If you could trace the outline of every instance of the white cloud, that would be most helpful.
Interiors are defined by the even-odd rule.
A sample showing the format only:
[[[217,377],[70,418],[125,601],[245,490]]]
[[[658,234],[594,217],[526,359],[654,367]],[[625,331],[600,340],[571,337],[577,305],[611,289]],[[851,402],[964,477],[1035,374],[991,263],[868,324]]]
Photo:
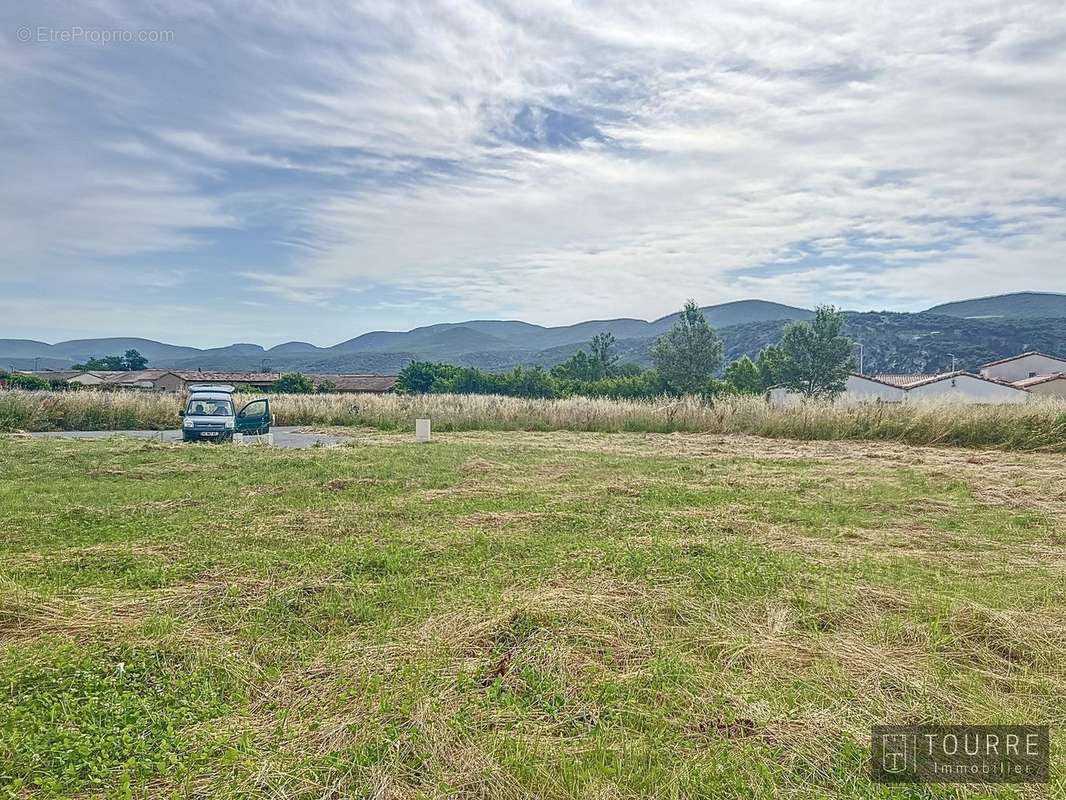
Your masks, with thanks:
[[[85,266],[87,260],[162,254],[179,267],[209,247],[221,248],[252,291],[246,302],[311,304],[326,335],[339,340],[389,320],[395,328],[427,322],[424,313],[510,316],[557,324],[592,316],[653,316],[670,311],[689,295],[709,303],[757,295],[784,302],[918,308],[961,296],[1022,289],[1066,290],[1066,164],[1061,157],[1066,127],[1066,12],[1058,2],[895,3],[869,7],[825,3],[462,1],[417,4],[368,0],[360,3],[212,3],[182,18],[164,16],[158,7],[117,3],[81,13],[107,25],[174,28],[174,44],[128,51],[4,43],[0,63],[19,73],[19,82],[0,80],[0,100],[19,100],[22,124],[0,156],[0,168],[18,178],[0,220],[20,261],[47,275]],[[545,108],[577,131],[557,149],[544,145]],[[538,146],[519,139],[514,125],[524,107],[536,109]],[[282,338],[307,338],[297,318]],[[351,308],[368,309],[352,330]]]

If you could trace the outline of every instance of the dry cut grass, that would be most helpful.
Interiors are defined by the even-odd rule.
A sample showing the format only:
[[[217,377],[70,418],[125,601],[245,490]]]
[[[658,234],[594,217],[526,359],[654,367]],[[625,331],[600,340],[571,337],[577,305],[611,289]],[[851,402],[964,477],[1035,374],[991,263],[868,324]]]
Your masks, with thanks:
[[[1050,398],[1034,398],[1025,405],[964,405],[932,402],[897,405],[880,404],[842,405],[812,403],[784,409],[772,409],[762,398],[744,397],[708,402],[695,398],[624,401],[578,397],[550,400],[478,395],[274,395],[271,400],[278,424],[369,427],[382,430],[408,430],[417,417],[429,417],[438,431],[495,430],[613,432],[690,432],[752,435],[803,440],[880,440],[917,444],[1066,452],[1066,403]],[[109,393],[90,391],[63,393],[0,391],[0,431],[162,429],[178,426],[181,401],[171,395],[147,393]]]
[[[367,445],[303,451],[183,446],[120,439],[85,442],[7,437],[0,453],[0,686],[0,788],[15,796],[453,798],[937,798],[1062,796],[1066,715],[1065,468],[1061,456],[830,441],[785,441],[738,435],[447,432],[425,447],[386,433],[363,434]],[[879,787],[869,783],[867,758],[871,724],[905,721],[1048,723],[1053,728],[1053,784],[1030,793],[981,787]]]

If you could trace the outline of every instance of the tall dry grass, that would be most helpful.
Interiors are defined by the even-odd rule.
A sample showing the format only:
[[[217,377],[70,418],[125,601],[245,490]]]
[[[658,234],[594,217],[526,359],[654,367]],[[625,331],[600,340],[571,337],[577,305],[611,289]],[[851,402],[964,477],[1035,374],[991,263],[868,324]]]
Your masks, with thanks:
[[[1024,405],[964,405],[947,402],[927,402],[897,405],[880,404],[840,405],[813,403],[775,410],[759,397],[732,398],[709,403],[694,398],[627,401],[577,397],[552,401],[485,395],[377,395],[329,394],[325,395],[271,395],[277,425],[361,426],[390,430],[410,429],[416,417],[430,417],[436,430],[488,430],[745,433],[769,437],[811,440],[889,440],[922,445],[944,445],[1066,452],[1066,401],[1034,397]],[[0,391],[0,431],[159,429],[177,427],[183,400],[175,395],[143,393]]]

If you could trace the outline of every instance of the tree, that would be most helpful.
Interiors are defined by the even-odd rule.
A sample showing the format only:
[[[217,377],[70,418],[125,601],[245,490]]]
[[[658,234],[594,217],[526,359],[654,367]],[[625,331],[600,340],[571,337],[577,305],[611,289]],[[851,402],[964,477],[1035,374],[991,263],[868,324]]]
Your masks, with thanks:
[[[329,379],[323,379],[317,382],[315,389],[317,393],[331,393],[336,391],[336,383]]]
[[[764,391],[780,383],[782,374],[784,355],[779,345],[770,345],[760,351],[756,363],[762,387]]]
[[[440,363],[411,361],[399,372],[396,388],[398,392],[406,394],[417,394],[443,391],[442,386],[447,382],[455,378],[460,368],[453,365]]]
[[[765,390],[758,366],[746,355],[728,365],[723,376],[724,381],[735,394],[760,394]]]
[[[782,355],[781,373],[780,378],[783,385],[807,398],[832,398],[844,391],[849,374],[855,368],[852,354],[853,342],[843,334],[845,319],[842,312],[831,306],[818,306],[813,320],[792,323],[785,328],[780,347]]]
[[[616,340],[611,332],[601,332],[593,337],[590,343],[590,350],[592,359],[601,366],[602,377],[613,377],[618,356],[611,353]]]
[[[6,384],[9,388],[33,391],[42,390],[47,390],[51,388],[49,381],[41,377],[29,374],[0,372],[0,383]]]
[[[542,367],[537,366],[529,368],[517,367],[510,373],[505,376],[505,391],[496,390],[500,393],[514,396],[532,398],[550,398],[555,397],[557,393],[550,376]]]
[[[148,366],[148,360],[135,349],[128,349],[123,356],[112,355],[101,358],[90,357],[88,361],[82,364],[74,364],[71,368],[75,370],[122,371],[142,370]]]
[[[143,356],[135,349],[128,349],[124,355],[124,359],[125,369],[131,371],[142,370],[146,368],[149,360]]]
[[[272,384],[271,388],[274,392],[290,394],[313,394],[316,388],[313,380],[299,372],[293,372],[284,374]]]
[[[694,300],[690,299],[686,303],[677,321],[668,333],[656,340],[652,350],[652,359],[660,375],[678,391],[688,394],[695,394],[702,391],[723,360],[724,351],[722,342],[717,333],[709,325]]]
[[[72,369],[77,370],[119,371],[124,371],[124,362],[121,356],[108,356],[104,358],[91,357],[83,364],[76,364],[72,365]]]
[[[605,377],[602,362],[591,356],[583,350],[578,350],[572,357],[552,368],[551,373],[552,377],[558,380],[566,380],[584,382],[591,382],[599,380]]]
[[[580,349],[569,359],[553,367],[550,373],[552,378],[559,380],[587,382],[593,382],[617,376],[616,368],[618,357],[611,352],[616,338],[608,331],[594,335],[590,343],[590,353]]]

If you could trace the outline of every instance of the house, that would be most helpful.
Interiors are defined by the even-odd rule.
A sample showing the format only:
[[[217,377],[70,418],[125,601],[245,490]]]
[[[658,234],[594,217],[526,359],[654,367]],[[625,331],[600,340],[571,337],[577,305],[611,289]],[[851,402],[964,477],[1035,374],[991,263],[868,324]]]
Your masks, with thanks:
[[[872,376],[853,374],[849,377],[844,392],[836,398],[836,402],[845,404],[868,403],[909,403],[940,400],[962,403],[983,403],[994,404],[1026,402],[1030,395],[1027,388],[962,371],[934,375],[918,374],[883,374]],[[768,394],[769,403],[776,407],[788,407],[802,403],[802,396],[781,387],[774,387]]]
[[[317,382],[328,381],[334,384],[334,391],[342,393],[388,393],[394,391],[399,376],[391,375],[359,374],[315,374],[308,376]]]
[[[1025,403],[1030,396],[1027,390],[1007,383],[964,371],[957,371],[936,375],[904,386],[908,402],[931,400],[947,400],[960,403],[975,403],[998,404]]]
[[[277,372],[222,372],[155,369],[146,369],[134,371],[44,371],[32,373],[48,380],[62,380],[75,384],[111,389],[138,389],[182,393],[192,384],[223,384],[263,391],[268,390],[282,375]],[[328,381],[334,385],[334,391],[344,393],[386,393],[394,391],[399,376],[355,373],[305,373],[308,378],[317,383]]]
[[[262,391],[268,389],[281,377],[281,373],[271,372],[250,373],[234,372],[174,371],[166,373],[156,380],[152,388],[163,391],[184,391],[190,384],[228,384],[239,388],[244,387]],[[397,376],[370,374],[333,374],[305,373],[306,377],[317,383],[328,381],[333,383],[337,392],[350,393],[387,393],[393,391],[398,378]]]
[[[186,384],[171,371],[162,369],[144,369],[131,371],[81,370],[70,370],[42,371],[30,373],[50,381],[59,380],[72,384],[88,387],[98,387],[112,389],[140,389],[174,391],[181,391]]]
[[[170,371],[152,387],[158,390],[169,391],[184,391],[190,384],[217,384],[230,385],[239,389],[243,387],[258,390],[267,390],[281,377],[281,373],[275,372],[211,372],[210,371]]]
[[[159,381],[165,380],[165,376],[170,374],[167,370],[159,369],[144,369],[121,372],[112,372],[106,373],[105,384],[110,388],[143,389],[156,389]]]
[[[1056,397],[1066,400],[1066,372],[1055,374],[1033,377],[1013,382],[1013,386],[1027,390],[1031,395]]]
[[[856,403],[902,403],[906,398],[906,391],[899,386],[875,377],[854,373],[848,376],[844,392],[836,398],[836,402],[845,404]],[[778,385],[768,391],[768,402],[775,407],[787,407],[796,405],[802,402],[802,396]]]
[[[106,373],[102,372],[88,371],[63,371],[65,372],[42,373],[33,373],[47,380],[63,380],[71,384],[75,384],[83,386],[98,386],[106,382]]]
[[[871,379],[900,388],[935,377],[939,373],[882,373],[871,376]]]
[[[1035,351],[1024,353],[984,364],[980,368],[980,375],[985,378],[994,379],[1013,383],[1023,380],[1043,376],[1066,373],[1066,359]]]
[[[881,380],[875,376],[869,376],[853,373],[848,378],[845,389],[841,399],[845,402],[903,402],[907,396],[905,390],[899,386],[888,381]]]

